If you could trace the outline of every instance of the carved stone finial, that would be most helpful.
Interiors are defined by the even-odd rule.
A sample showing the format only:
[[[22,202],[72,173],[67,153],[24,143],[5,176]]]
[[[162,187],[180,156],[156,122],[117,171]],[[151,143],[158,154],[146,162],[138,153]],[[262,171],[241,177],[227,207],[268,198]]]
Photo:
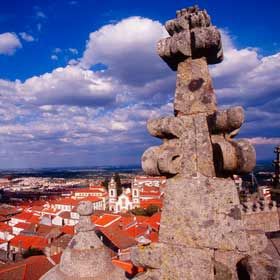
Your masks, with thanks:
[[[195,6],[177,11],[175,19],[167,21],[165,25],[170,37],[160,40],[157,47],[158,53],[161,57],[173,70],[177,70],[177,77],[174,104],[174,111],[175,117],[166,117],[148,121],[148,130],[151,135],[163,139],[164,143],[158,147],[151,147],[144,154],[142,158],[142,168],[148,175],[164,175],[171,177],[177,174],[191,176],[199,173],[211,177],[224,177],[249,172],[254,168],[256,159],[254,147],[246,140],[233,141],[244,121],[244,112],[242,107],[234,107],[219,111],[216,105],[216,98],[207,64],[218,63],[222,61],[223,57],[221,38],[219,30],[212,24],[209,16],[206,11]]]
[[[161,220],[159,243],[131,250],[133,263],[146,267],[147,272],[138,279],[223,279],[238,279],[237,267],[250,255],[250,265],[254,257],[265,249],[267,241],[263,232],[245,231],[242,209],[232,175],[250,172],[254,168],[256,160],[254,147],[246,140],[233,141],[244,121],[244,112],[242,107],[234,107],[219,111],[216,104],[216,98],[207,64],[222,62],[223,56],[220,32],[212,23],[206,11],[194,6],[176,12],[176,18],[166,22],[165,27],[171,37],[160,40],[157,46],[158,53],[170,68],[177,71],[176,88],[174,102],[174,116],[164,117],[148,121],[147,128],[151,135],[163,140],[162,145],[147,149],[142,157],[142,167],[147,175],[164,175],[168,177]],[[246,272],[254,278],[259,268],[252,265]],[[271,262],[271,266],[275,271],[275,279],[279,276],[280,272],[277,268],[280,264]],[[254,215],[253,206],[248,204],[246,214]],[[268,279],[269,272],[264,266],[262,279]],[[265,264],[267,259],[262,255]]]
[[[93,207],[91,202],[87,201],[81,201],[77,207],[77,211],[80,216],[78,224],[76,226],[77,233],[70,242],[62,254],[60,264],[43,276],[42,280],[49,280],[88,279],[97,280],[101,279],[108,280],[117,279],[115,280],[125,279],[123,271],[115,267],[112,263],[109,249],[105,247],[94,231],[95,226],[91,223],[91,216],[93,213]]]

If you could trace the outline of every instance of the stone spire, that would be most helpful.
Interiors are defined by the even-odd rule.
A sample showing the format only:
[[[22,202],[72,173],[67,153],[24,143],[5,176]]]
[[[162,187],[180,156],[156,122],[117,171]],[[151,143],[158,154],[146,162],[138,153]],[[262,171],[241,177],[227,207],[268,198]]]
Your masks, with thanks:
[[[95,233],[94,229],[95,227],[91,221],[91,216],[93,213],[93,207],[91,202],[87,201],[81,201],[77,209],[80,216],[80,220],[76,227],[77,233],[70,242],[62,254],[60,264],[55,267],[47,273],[40,279],[45,280],[68,280],[72,279],[74,280],[83,279],[102,280],[125,279],[123,271],[117,268],[112,264],[109,249],[105,247]]]
[[[162,145],[150,148],[142,155],[142,167],[147,175],[164,175],[168,177],[165,193],[159,238],[159,243],[142,248],[134,248],[131,253],[134,264],[146,267],[148,272],[137,277],[142,279],[251,279],[242,277],[248,276],[252,279],[270,279],[270,273],[277,273],[277,265],[271,264],[270,260],[259,254],[265,249],[267,242],[264,232],[250,232],[245,230],[241,215],[239,198],[234,182],[230,176],[249,172],[254,168],[256,160],[255,151],[249,142],[242,140],[233,141],[245,119],[242,107],[235,107],[224,110],[217,110],[216,99],[207,64],[221,63],[223,56],[220,31],[213,25],[207,12],[195,6],[177,11],[175,19],[166,22],[165,26],[170,36],[158,42],[157,50],[159,55],[173,70],[177,71],[177,77],[174,104],[174,116],[148,120],[147,128],[151,135],[164,140]],[[273,267],[274,272],[269,271],[268,264]]]

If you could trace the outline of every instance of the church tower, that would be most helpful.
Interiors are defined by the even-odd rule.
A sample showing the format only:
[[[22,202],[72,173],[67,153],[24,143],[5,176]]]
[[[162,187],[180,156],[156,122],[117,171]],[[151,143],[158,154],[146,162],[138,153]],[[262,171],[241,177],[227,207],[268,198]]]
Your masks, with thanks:
[[[136,208],[134,207],[139,207],[140,205],[140,196],[138,183],[136,177],[132,182],[131,184],[132,198],[133,207]]]
[[[116,204],[117,200],[117,188],[116,183],[113,177],[112,177],[109,183],[108,189],[109,193],[109,210],[111,211],[115,211]]]

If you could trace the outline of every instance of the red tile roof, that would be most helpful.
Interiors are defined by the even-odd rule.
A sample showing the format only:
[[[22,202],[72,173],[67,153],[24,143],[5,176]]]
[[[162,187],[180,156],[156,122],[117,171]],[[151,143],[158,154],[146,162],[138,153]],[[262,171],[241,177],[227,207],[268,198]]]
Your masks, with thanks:
[[[163,207],[163,203],[162,199],[148,199],[146,200],[140,200],[140,207],[142,208],[146,208],[150,205],[154,205],[160,207],[158,208],[162,208]]]
[[[117,225],[111,225],[113,226],[105,227],[98,227],[98,229],[97,230],[101,232],[104,236],[112,242],[117,248],[121,249],[125,249],[133,246],[137,244],[137,243],[134,238],[132,238],[125,232],[119,229]]]
[[[52,201],[51,200],[51,204],[56,205],[54,204],[61,205],[67,205],[74,206],[78,205],[79,202],[77,200],[69,198],[63,198],[61,199],[56,200]]]
[[[96,226],[102,227],[106,227],[117,221],[121,219],[121,216],[119,215],[109,214],[105,214],[103,215],[94,222]]]
[[[94,196],[88,196],[90,197],[86,197],[82,199],[78,200],[79,201],[89,201],[93,203],[103,201],[102,198]]]
[[[40,256],[42,255],[38,256],[32,256],[22,261],[20,261],[14,264],[6,264],[0,267],[0,279],[3,280],[38,280],[42,276],[54,266],[52,262],[53,260],[57,265],[58,261],[59,263],[60,255],[55,256],[51,257],[51,261],[45,256]]]
[[[12,227],[4,223],[0,222],[0,231],[3,232],[10,232],[11,234],[12,230]]]
[[[29,223],[38,224],[40,223],[40,217],[36,215],[34,215],[29,219],[27,220]]]
[[[148,225],[146,224],[144,224],[140,223],[142,224],[137,224],[130,227],[125,230],[126,234],[131,237],[134,238],[139,237],[137,236],[145,235],[145,233],[146,233],[148,229]]]
[[[133,265],[132,262],[128,261],[122,261],[118,259],[114,259],[113,258],[112,263],[122,269],[128,273],[132,276],[136,275],[136,274],[144,271],[144,268],[142,267],[138,267]]]
[[[11,239],[10,241],[10,245],[14,247],[18,247],[19,249],[20,245],[23,249],[33,248],[44,249],[47,245],[47,241],[45,238],[38,236],[32,236],[18,235]]]
[[[14,227],[23,229],[27,229],[31,226],[30,225],[29,223],[19,222],[21,223],[16,223],[18,224],[14,225]]]
[[[70,219],[71,217],[70,212],[66,211],[63,212],[58,215],[63,219]]]
[[[73,226],[66,225],[61,227],[60,226],[60,231],[66,234],[74,235],[75,233],[75,227]]]
[[[20,213],[16,215],[13,217],[11,217],[17,219],[22,220],[26,220],[30,219],[33,215],[33,213],[25,212],[21,212],[23,213]]]

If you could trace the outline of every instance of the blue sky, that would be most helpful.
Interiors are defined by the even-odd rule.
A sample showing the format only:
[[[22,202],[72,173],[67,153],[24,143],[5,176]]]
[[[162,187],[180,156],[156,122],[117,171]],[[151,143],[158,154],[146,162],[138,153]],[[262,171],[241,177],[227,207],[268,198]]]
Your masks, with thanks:
[[[1,1],[0,23],[0,168],[23,167],[74,166],[113,164],[123,165],[139,163],[141,155],[145,149],[151,145],[160,143],[146,133],[145,124],[148,118],[171,114],[175,83],[175,73],[170,70],[155,53],[155,44],[161,38],[167,36],[163,26],[165,21],[174,17],[176,10],[194,4],[207,9],[213,23],[222,31],[225,56],[225,61],[210,68],[219,103],[223,107],[238,105],[244,106],[246,111],[246,122],[242,128],[240,137],[248,138],[256,147],[258,159],[271,159],[273,155],[272,148],[280,142],[280,97],[280,39],[278,14],[280,5],[277,1],[225,1],[143,1],[96,1],[84,0],[16,1]]]

